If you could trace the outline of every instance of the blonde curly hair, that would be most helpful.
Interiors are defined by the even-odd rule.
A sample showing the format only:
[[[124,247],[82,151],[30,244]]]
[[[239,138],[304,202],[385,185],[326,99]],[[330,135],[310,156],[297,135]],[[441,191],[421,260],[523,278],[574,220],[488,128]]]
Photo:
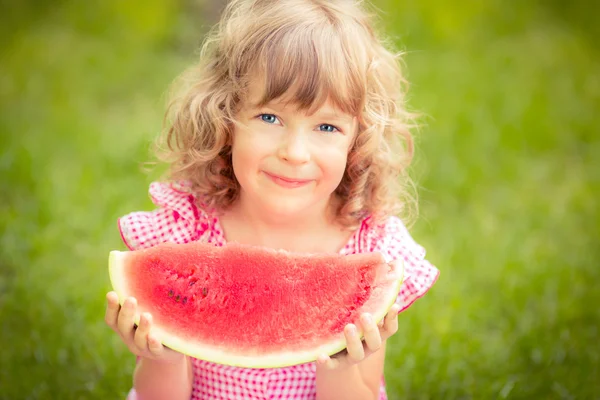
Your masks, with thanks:
[[[224,11],[221,20],[208,34],[202,47],[199,62],[184,73],[177,82],[182,89],[170,104],[166,116],[167,126],[166,133],[159,142],[159,158],[169,163],[168,180],[188,182],[191,191],[205,208],[224,210],[238,199],[240,188],[233,171],[231,156],[232,133],[237,113],[247,93],[249,83],[259,73],[267,77],[261,106],[286,95],[291,97],[301,110],[316,109],[328,99],[342,111],[357,117],[358,131],[349,153],[345,173],[335,193],[339,199],[337,213],[339,223],[352,228],[369,214],[377,219],[400,213],[410,215],[410,208],[416,204],[410,190],[412,186],[407,170],[413,156],[413,140],[410,131],[415,116],[405,108],[405,81],[400,68],[398,55],[391,52],[372,28],[371,16],[362,3],[345,0],[231,0]]]

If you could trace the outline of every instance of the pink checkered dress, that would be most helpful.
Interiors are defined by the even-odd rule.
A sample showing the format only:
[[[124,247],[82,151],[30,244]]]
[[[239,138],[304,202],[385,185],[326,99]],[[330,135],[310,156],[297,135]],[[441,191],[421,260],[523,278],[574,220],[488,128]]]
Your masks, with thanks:
[[[131,250],[151,247],[163,242],[185,243],[199,240],[222,247],[226,242],[217,218],[199,208],[194,198],[182,187],[157,182],[151,184],[149,192],[153,202],[159,208],[150,212],[133,212],[119,219],[119,228],[124,242]],[[309,363],[290,367],[271,369],[249,369],[221,365],[197,359],[192,359],[194,380],[193,385],[192,400],[242,399],[246,400],[281,399],[309,400],[316,398],[316,363]],[[405,279],[397,299],[403,310],[427,292],[437,279],[439,271],[424,259],[425,251],[411,237],[402,222],[397,217],[391,217],[384,223],[376,224],[369,218],[365,219],[342,250],[340,254],[349,254],[374,251],[381,252],[388,261],[402,258],[405,262]],[[383,376],[380,387],[380,400],[387,399]],[[128,396],[128,400],[138,399],[133,389]]]

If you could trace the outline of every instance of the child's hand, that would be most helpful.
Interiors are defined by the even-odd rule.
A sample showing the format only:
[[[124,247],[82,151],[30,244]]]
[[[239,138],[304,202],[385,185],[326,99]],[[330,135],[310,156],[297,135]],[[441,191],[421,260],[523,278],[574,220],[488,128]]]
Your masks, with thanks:
[[[116,292],[109,292],[107,295],[107,305],[105,317],[106,322],[121,338],[132,353],[138,356],[158,361],[173,363],[181,362],[185,356],[180,353],[165,347],[160,342],[151,332],[152,322],[152,318],[149,313],[145,313],[140,316],[140,322],[137,328],[134,324],[134,319],[137,313],[137,303],[136,299],[132,297],[125,299],[123,306],[120,306]]]
[[[384,342],[390,337],[398,331],[398,313],[400,309],[398,305],[394,305],[382,321],[378,325],[374,322],[371,315],[366,313],[361,316],[361,324],[363,328],[364,336],[363,342],[360,338],[356,325],[350,324],[346,325],[344,330],[347,346],[345,350],[330,357],[325,354],[321,355],[317,361],[321,365],[329,369],[334,369],[359,363],[372,354],[379,350]]]

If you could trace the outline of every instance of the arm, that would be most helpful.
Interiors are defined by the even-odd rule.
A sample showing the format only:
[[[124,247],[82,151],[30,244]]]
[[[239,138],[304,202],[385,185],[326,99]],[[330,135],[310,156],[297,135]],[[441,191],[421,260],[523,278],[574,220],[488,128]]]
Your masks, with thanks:
[[[398,314],[400,307],[394,304],[381,324],[377,325],[369,314],[362,315],[360,323],[363,327],[364,337],[364,343],[359,337],[357,328],[352,324],[347,325],[344,330],[348,350],[343,354],[330,357],[326,355],[321,355],[318,360],[316,381],[317,391],[317,400],[336,400],[342,398],[346,400],[365,400],[372,399],[377,400],[379,395],[379,389],[384,367],[386,346],[387,339],[398,331]]]
[[[378,399],[379,393],[379,388],[384,367],[385,355],[385,342],[383,342],[381,348],[359,363],[345,368],[331,370],[325,366],[317,365],[317,399],[322,400],[335,399],[358,400]]]
[[[134,387],[138,395],[140,400],[187,400],[191,399],[192,393],[192,379],[193,379],[191,362],[188,357],[183,357],[180,362],[174,363],[167,363],[146,358],[141,358],[134,373]]]
[[[134,373],[134,388],[140,400],[189,400],[192,395],[193,372],[190,358],[163,345],[152,332],[152,316],[147,313],[141,314],[139,326],[136,328],[134,324],[134,317],[138,314],[137,307],[137,301],[133,298],[126,298],[121,308],[116,292],[109,292],[107,296],[107,307],[105,317],[106,322],[121,338],[132,353],[139,357],[139,362]]]

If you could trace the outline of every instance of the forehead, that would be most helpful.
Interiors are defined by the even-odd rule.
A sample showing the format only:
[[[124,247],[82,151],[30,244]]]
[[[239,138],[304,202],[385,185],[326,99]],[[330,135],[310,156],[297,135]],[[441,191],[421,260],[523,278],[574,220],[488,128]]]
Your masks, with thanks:
[[[276,110],[280,110],[301,112],[310,115],[315,115],[327,118],[348,118],[352,119],[355,117],[337,105],[331,98],[331,96],[324,94],[317,99],[313,99],[312,104],[306,104],[299,96],[299,92],[298,85],[292,85],[287,92],[276,98],[270,98],[264,79],[251,79],[243,96],[243,107],[247,109],[258,109],[264,107],[268,107]]]

